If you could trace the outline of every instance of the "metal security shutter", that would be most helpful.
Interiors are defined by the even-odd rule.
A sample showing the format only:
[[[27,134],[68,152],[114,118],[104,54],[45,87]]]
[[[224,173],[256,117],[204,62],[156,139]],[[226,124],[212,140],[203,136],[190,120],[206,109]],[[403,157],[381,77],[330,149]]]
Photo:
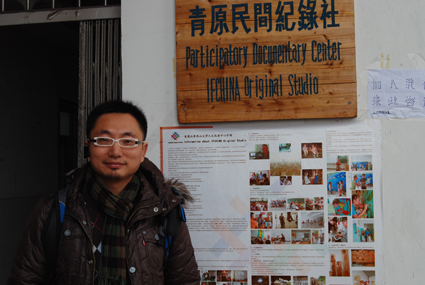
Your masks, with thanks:
[[[99,104],[108,101],[122,98],[122,81],[121,58],[121,28],[119,19],[111,19],[109,20],[104,20],[86,21],[80,22],[80,53],[79,94],[79,137],[78,166],[83,165],[85,161],[84,156],[84,140],[87,139],[85,132],[87,116],[94,107]]]

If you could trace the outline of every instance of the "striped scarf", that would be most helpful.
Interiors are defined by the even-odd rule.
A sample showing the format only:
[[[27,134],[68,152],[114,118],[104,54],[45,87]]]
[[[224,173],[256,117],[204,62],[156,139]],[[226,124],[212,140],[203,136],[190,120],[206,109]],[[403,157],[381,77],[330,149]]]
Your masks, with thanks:
[[[98,285],[126,285],[125,236],[125,223],[133,207],[133,203],[139,190],[140,182],[138,175],[134,175],[132,180],[126,186],[119,196],[114,195],[108,190],[95,178],[93,169],[90,167],[86,174],[85,180],[87,184],[87,192],[96,203],[101,210],[106,214],[105,221],[103,228],[102,247],[99,269]]]

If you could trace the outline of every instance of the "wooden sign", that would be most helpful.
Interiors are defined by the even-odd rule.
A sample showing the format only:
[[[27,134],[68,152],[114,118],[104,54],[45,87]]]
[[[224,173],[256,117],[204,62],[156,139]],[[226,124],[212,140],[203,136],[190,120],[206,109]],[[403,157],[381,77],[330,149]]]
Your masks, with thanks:
[[[187,0],[176,0],[176,53],[177,75],[177,98],[178,118],[180,123],[266,120],[355,117],[357,113],[354,0],[295,0],[291,1]]]

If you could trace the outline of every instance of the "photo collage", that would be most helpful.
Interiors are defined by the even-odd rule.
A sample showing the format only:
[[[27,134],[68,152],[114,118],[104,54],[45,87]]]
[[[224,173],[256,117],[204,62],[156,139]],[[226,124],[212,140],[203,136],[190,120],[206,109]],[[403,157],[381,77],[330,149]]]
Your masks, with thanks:
[[[328,278],[339,277],[348,277],[344,282],[355,285],[374,284],[375,251],[373,249],[353,248],[356,243],[370,243],[375,241],[374,222],[373,176],[373,166],[372,155],[348,154],[338,154],[324,155],[323,142],[307,142],[295,145],[289,142],[282,143],[254,144],[250,152],[250,189],[266,189],[266,191],[251,191],[250,202],[251,245],[299,244],[314,244],[330,246],[329,274]],[[272,279],[273,276],[252,276],[252,284],[326,284],[326,276],[285,276],[289,278]],[[265,166],[264,160],[269,160],[270,167]],[[253,195],[253,193],[262,193],[262,195]],[[262,283],[254,280],[260,278]],[[256,164],[257,160],[264,162]],[[306,193],[307,188],[312,190]]]

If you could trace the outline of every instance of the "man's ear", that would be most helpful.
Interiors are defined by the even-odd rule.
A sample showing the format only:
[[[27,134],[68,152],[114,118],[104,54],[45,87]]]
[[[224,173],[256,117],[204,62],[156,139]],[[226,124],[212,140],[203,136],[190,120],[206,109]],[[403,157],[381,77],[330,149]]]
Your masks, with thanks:
[[[147,152],[148,147],[148,143],[146,141],[142,146],[143,150],[140,163],[142,163],[144,160],[145,156]]]

